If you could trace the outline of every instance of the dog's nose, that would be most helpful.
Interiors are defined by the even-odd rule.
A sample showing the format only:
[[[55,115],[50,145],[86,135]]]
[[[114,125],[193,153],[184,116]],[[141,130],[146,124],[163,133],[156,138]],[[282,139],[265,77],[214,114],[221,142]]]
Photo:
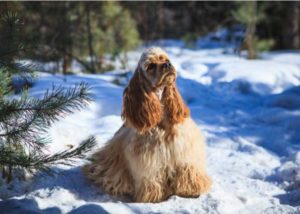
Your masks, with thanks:
[[[171,67],[171,63],[169,62],[167,62],[163,64],[163,67],[166,68],[170,68]]]

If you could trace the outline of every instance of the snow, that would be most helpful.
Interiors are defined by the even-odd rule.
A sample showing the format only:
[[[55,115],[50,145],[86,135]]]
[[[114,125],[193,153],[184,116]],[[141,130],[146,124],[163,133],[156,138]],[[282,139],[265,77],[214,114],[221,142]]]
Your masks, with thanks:
[[[245,33],[245,29],[241,26],[237,25],[232,28],[233,29],[225,28],[221,28],[216,31],[217,32],[212,32],[202,37],[198,38],[196,42],[196,46],[197,48],[206,49],[220,48],[221,47],[228,50],[233,48],[235,49],[241,46]]]
[[[217,66],[210,74],[214,81],[231,82],[235,80],[243,80],[251,83],[254,91],[258,93],[268,94],[271,93],[281,93],[284,89],[289,88],[298,84],[300,79],[300,70],[299,66],[283,63],[266,60],[258,60],[252,61],[246,60],[242,60],[238,62],[231,62],[223,63]]]
[[[40,172],[27,181],[15,181],[8,185],[0,185],[0,207],[1,213],[102,213],[268,213],[300,213],[300,82],[300,52],[272,52],[264,53],[262,59],[250,61],[242,57],[227,53],[218,48],[206,49],[183,49],[180,42],[169,40],[165,48],[178,72],[177,84],[182,95],[191,110],[192,116],[207,138],[207,163],[208,171],[213,180],[212,191],[197,198],[182,198],[174,195],[166,201],[155,204],[132,203],[126,199],[114,198],[97,189],[86,181],[79,168],[87,161],[79,159],[73,167],[56,166],[52,168],[58,173],[53,176],[47,176]],[[103,74],[93,75],[80,74],[63,76],[40,73],[30,92],[31,96],[39,97],[54,84],[67,88],[83,81],[91,85],[95,100],[86,109],[68,116],[53,125],[48,132],[53,141],[49,148],[49,152],[58,151],[79,143],[90,135],[95,135],[98,149],[109,139],[122,124],[120,116],[123,90],[131,75],[119,70]],[[142,50],[137,50],[129,53],[130,70],[134,70],[134,66]]]
[[[265,59],[269,59],[274,61],[286,63],[293,64],[300,66],[300,61],[299,57],[300,51],[294,50],[292,51],[280,51],[266,52],[261,54],[261,57]]]

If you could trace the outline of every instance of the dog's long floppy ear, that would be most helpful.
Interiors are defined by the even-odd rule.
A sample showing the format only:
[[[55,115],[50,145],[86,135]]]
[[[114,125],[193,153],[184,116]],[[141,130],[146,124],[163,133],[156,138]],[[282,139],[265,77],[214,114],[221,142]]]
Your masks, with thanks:
[[[190,113],[188,108],[185,104],[176,86],[175,82],[165,87],[162,97],[162,101],[164,106],[166,119],[169,123],[174,124],[180,123],[184,121],[185,118],[189,117]]]
[[[157,97],[153,92],[147,92],[145,85],[147,83],[142,79],[137,70],[132,78],[129,83],[128,87],[124,90],[123,99],[123,104],[122,117],[128,125],[133,127],[138,130],[138,132],[142,133],[149,130],[157,125],[161,121],[162,115],[162,108],[160,102]]]

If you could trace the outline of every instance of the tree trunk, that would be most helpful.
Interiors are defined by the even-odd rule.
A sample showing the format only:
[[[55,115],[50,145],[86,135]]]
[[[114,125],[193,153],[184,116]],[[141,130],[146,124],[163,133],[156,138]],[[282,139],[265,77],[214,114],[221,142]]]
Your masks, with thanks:
[[[90,66],[92,70],[92,73],[95,73],[95,67],[94,58],[95,56],[93,48],[93,38],[91,30],[90,17],[90,4],[88,4],[90,3],[86,4],[86,22],[88,38],[88,46],[90,58]]]
[[[158,35],[159,39],[162,39],[164,34],[164,7],[163,9],[164,5],[163,7],[164,2],[160,2],[162,1],[158,2]]]
[[[69,57],[66,53],[65,51],[63,54],[63,66],[62,64],[63,70],[62,69],[63,75],[66,75],[69,67],[70,62],[69,64]]]
[[[62,69],[63,75],[66,75],[70,67],[72,59],[67,55],[67,52],[71,52],[72,50],[71,46],[72,46],[71,41],[70,32],[68,32],[66,26],[70,26],[71,24],[69,21],[69,16],[68,18],[67,12],[69,8],[69,2],[65,2],[62,6],[62,11],[63,17],[61,23],[61,24],[59,27],[59,29],[61,33],[62,39],[61,44],[62,48],[63,60]]]
[[[286,10],[289,11],[287,14],[286,18],[285,27],[283,31],[282,30],[283,38],[283,44],[285,48],[292,49],[299,49],[300,47],[300,19],[300,2],[296,1],[292,1],[294,2],[286,2],[284,3],[288,5],[287,6]]]
[[[300,9],[300,2],[296,1],[291,3],[294,3],[292,4],[291,19],[290,33],[291,37],[291,48],[296,49],[300,48],[299,47],[300,38],[299,37],[299,27]]]
[[[246,34],[245,42],[246,48],[248,52],[248,59],[254,59],[256,58],[255,41],[255,32],[256,24],[252,22],[253,23],[249,23],[247,27]]]
[[[252,19],[247,25],[245,40],[245,45],[248,52],[248,59],[254,59],[256,58],[255,41],[256,26],[257,18],[257,3],[258,2],[254,1],[252,3],[253,10],[252,11]]]

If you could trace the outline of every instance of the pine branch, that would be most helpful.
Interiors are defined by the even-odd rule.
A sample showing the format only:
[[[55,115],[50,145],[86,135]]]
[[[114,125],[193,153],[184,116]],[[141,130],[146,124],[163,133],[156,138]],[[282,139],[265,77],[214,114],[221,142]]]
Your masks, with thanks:
[[[21,30],[23,24],[17,14],[13,12],[5,12],[0,15],[0,42],[1,46],[0,51],[0,68],[6,68],[10,74],[15,73],[25,77],[29,75],[32,75],[33,71],[33,67],[27,64],[15,62],[16,58],[20,56],[20,53],[24,52],[29,49],[22,44],[21,34],[22,34]]]
[[[1,69],[0,67],[0,103],[1,105],[1,100],[3,99],[5,95],[8,95],[11,91],[11,89],[9,85],[10,84],[10,80],[11,80],[9,76],[5,71],[5,69]]]
[[[2,169],[2,176],[9,183],[13,178],[13,171],[15,168],[43,170],[49,170],[51,165],[58,164],[70,165],[78,158],[84,157],[84,153],[90,150],[95,144],[95,139],[91,137],[75,148],[71,148],[54,154],[46,154],[44,148],[50,142],[47,138],[42,138],[40,134],[45,134],[51,124],[67,114],[71,113],[84,107],[92,100],[92,95],[90,94],[88,85],[83,83],[77,85],[73,88],[65,89],[62,87],[54,87],[50,90],[46,91],[42,99],[32,98],[27,96],[23,96],[19,99],[7,98],[6,95],[12,91],[11,85],[14,83],[15,73],[19,77],[24,78],[33,77],[34,67],[21,61],[16,60],[20,53],[26,50],[20,41],[21,29],[22,24],[16,14],[7,12],[9,13],[0,14],[0,79],[0,166]]]
[[[1,104],[0,109],[0,125],[5,132],[0,133],[0,137],[13,137],[14,139],[21,138],[29,134],[33,134],[39,132],[43,132],[55,121],[67,113],[71,113],[84,107],[91,101],[92,95],[88,92],[89,88],[86,84],[82,83],[68,90],[65,93],[63,87],[55,88],[54,86],[51,92],[47,91],[41,100],[34,98],[27,98],[19,100],[8,100]],[[23,119],[13,120],[11,124],[6,122],[11,120],[11,118],[17,118],[20,117]]]
[[[6,71],[12,75],[13,74],[18,74],[19,76],[20,77],[25,78],[29,78],[33,77],[33,73],[35,69],[36,68],[32,65],[24,63],[16,62],[14,61],[16,60],[7,60],[7,61],[0,56],[0,69],[1,67],[6,69]]]
[[[81,143],[79,146],[72,149],[68,149],[61,152],[56,153],[52,155],[47,155],[40,152],[42,151],[32,151],[28,154],[22,151],[16,152],[16,150],[2,145],[0,148],[0,165],[4,166],[19,167],[29,169],[50,170],[51,165],[57,164],[66,165],[72,165],[77,158],[84,158],[84,153],[88,152],[95,146],[96,142],[94,137],[90,137]]]
[[[85,153],[91,150],[96,144],[95,138],[93,137],[91,137],[84,141],[76,148],[63,151],[50,156],[44,156],[39,163],[40,164],[55,164],[72,165],[73,162],[75,158],[84,158],[84,153]]]

